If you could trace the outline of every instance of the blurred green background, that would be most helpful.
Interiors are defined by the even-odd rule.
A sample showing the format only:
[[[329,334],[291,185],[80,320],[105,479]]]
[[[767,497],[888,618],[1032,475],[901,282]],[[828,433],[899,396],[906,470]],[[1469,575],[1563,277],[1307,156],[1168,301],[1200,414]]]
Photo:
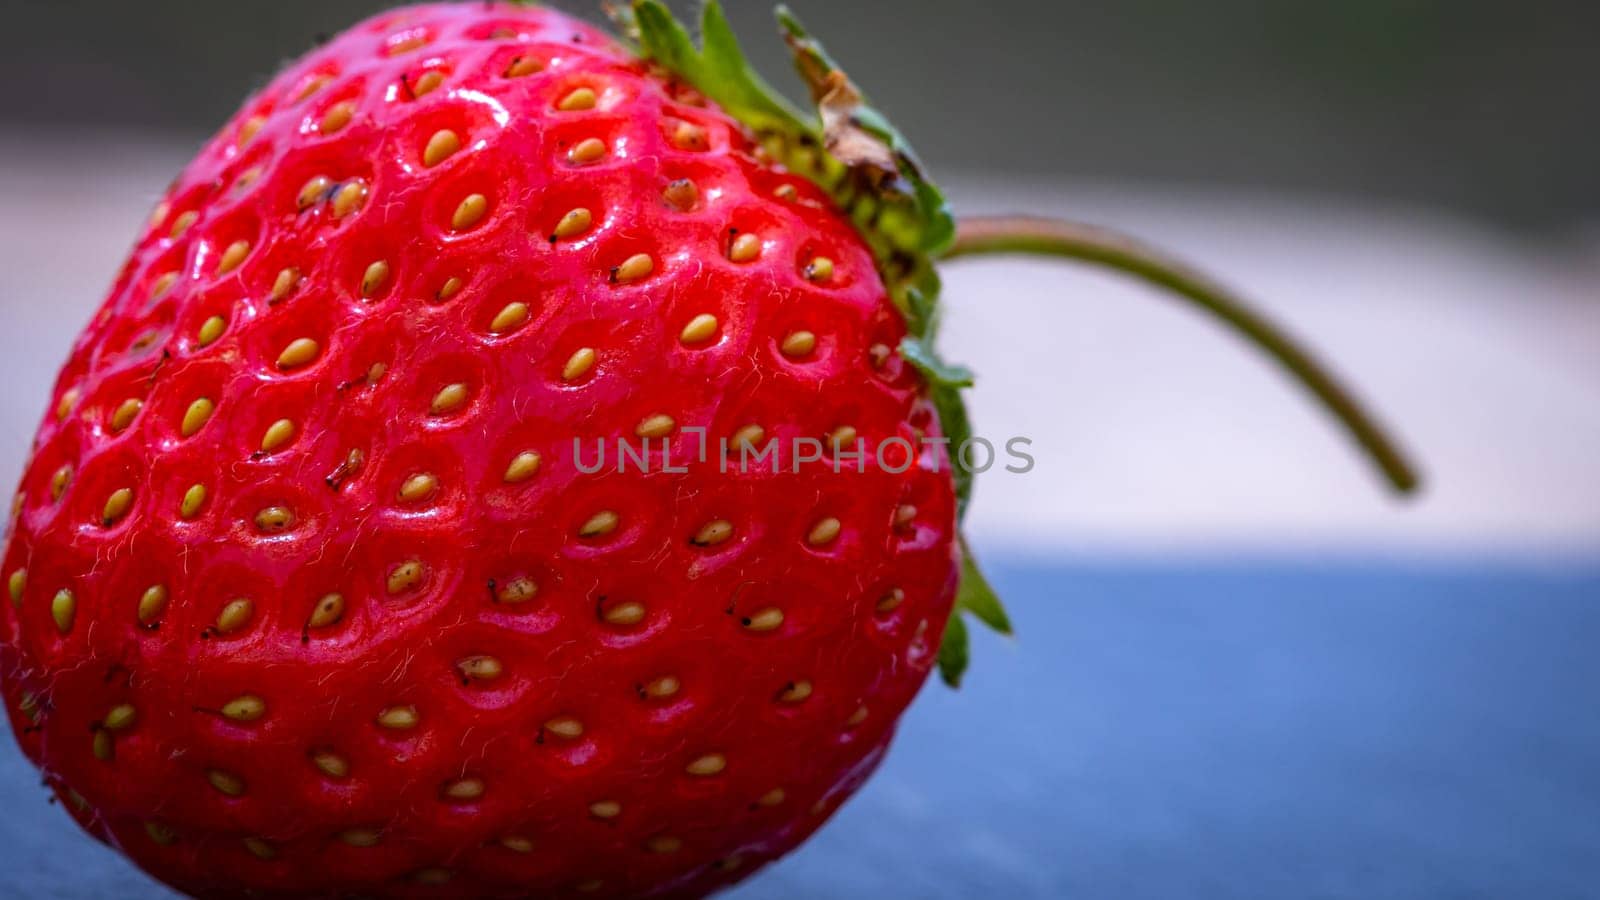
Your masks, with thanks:
[[[1333,192],[1483,215],[1519,227],[1547,228],[1600,207],[1600,124],[1593,95],[1600,82],[1600,5],[1584,0],[1121,0],[1114,2],[1047,0],[792,0],[791,5],[911,136],[934,168],[1065,174],[1080,177]],[[244,92],[262,83],[284,57],[386,5],[376,0],[277,0],[273,2],[5,0],[12,39],[0,60],[7,131],[32,126],[153,130],[199,136],[230,114]],[[728,0],[729,13],[765,72],[787,73],[765,0]],[[552,5],[594,16],[599,0],[561,0]]]

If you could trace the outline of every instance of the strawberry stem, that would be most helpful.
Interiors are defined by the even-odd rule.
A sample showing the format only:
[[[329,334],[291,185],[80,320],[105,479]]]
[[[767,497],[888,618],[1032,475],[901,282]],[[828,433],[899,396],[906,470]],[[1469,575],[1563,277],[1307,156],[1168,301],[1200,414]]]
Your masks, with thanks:
[[[1281,329],[1223,287],[1171,257],[1132,238],[1096,226],[1029,216],[1001,216],[958,218],[955,240],[943,259],[994,254],[1029,254],[1055,256],[1089,262],[1125,273],[1180,296],[1208,312],[1277,361],[1339,421],[1398,493],[1409,494],[1418,486],[1418,476],[1394,442],[1333,375]]]

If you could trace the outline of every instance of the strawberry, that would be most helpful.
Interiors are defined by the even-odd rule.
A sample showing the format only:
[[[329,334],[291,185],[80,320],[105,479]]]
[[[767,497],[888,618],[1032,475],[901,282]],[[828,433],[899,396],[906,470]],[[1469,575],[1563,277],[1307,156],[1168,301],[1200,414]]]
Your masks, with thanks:
[[[199,895],[699,895],[737,880],[806,839],[882,760],[898,718],[937,662],[953,682],[966,661],[960,607],[1004,630],[1006,619],[958,541],[957,519],[971,482],[939,440],[965,438],[964,372],[933,352],[937,282],[928,264],[954,237],[950,216],[901,139],[791,17],[782,21],[821,120],[802,118],[750,73],[714,3],[698,47],[660,5],[644,0],[620,15],[631,45],[553,11],[482,3],[409,7],[364,22],[291,65],[248,102],[172,185],[61,372],[18,495],[2,572],[11,597],[0,620],[0,676],[18,742],[81,825],[175,888]],[[778,464],[741,454],[773,446]]]

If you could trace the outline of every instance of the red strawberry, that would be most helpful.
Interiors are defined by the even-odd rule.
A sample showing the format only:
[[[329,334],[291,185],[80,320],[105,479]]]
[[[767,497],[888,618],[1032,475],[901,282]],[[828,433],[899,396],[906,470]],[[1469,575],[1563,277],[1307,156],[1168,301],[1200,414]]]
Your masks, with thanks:
[[[20,744],[85,827],[182,891],[445,896],[703,894],[794,848],[836,808],[880,762],[898,717],[933,667],[957,591],[957,485],[936,438],[967,429],[956,391],[966,378],[931,355],[934,288],[926,258],[949,241],[949,219],[902,144],[792,21],[789,36],[820,102],[824,127],[806,125],[747,73],[713,4],[702,55],[658,5],[642,2],[632,23],[652,68],[600,31],[552,12],[476,3],[408,8],[361,24],[293,65],[247,103],[174,184],[64,368],[23,479],[3,571],[12,597],[2,619],[4,694]],[[782,470],[715,463],[722,441],[779,442]],[[646,472],[618,469],[617,439],[651,441]],[[1004,624],[969,566],[964,605]],[[820,463],[791,467],[796,438],[832,445]],[[952,639],[942,659],[955,677],[965,644]],[[861,439],[866,459],[825,464]]]
[[[909,366],[893,351],[905,332],[864,242],[817,186],[761,163],[735,121],[647,71],[602,33],[553,12],[466,4],[411,8],[358,26],[288,69],[247,105],[176,182],[63,371],[21,490],[22,506],[4,570],[21,588],[5,619],[7,691],[21,743],[91,830],[179,889],[404,891],[449,874],[448,894],[555,892],[596,881],[614,895],[725,884],[800,842],[879,761],[898,716],[931,668],[955,587],[954,493],[938,453],[899,473],[868,460],[864,470],[662,472],[664,439],[678,468],[720,438],[911,439],[938,426]],[[654,446],[650,474],[616,473],[617,438]]]

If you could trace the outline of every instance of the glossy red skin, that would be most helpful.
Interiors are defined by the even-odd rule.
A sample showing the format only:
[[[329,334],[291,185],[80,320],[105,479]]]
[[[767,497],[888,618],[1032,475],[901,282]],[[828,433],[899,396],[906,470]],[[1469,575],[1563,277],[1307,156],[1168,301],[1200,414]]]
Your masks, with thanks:
[[[672,415],[674,463],[699,446],[682,426],[704,426],[714,441],[753,421],[783,441],[852,425],[867,442],[939,432],[916,375],[896,353],[875,366],[868,348],[896,344],[904,331],[862,241],[816,187],[758,160],[732,120],[637,65],[598,30],[548,11],[466,4],[403,9],[360,25],[286,69],[210,142],[178,180],[62,371],[26,474],[1,576],[28,569],[20,602],[2,605],[4,695],[20,744],[83,825],[164,881],[189,893],[432,896],[700,894],[737,880],[800,843],[867,777],[932,664],[956,584],[952,485],[942,452],[927,452],[905,473],[808,465],[800,473],[634,472],[579,473],[571,440],[628,437],[647,415]],[[295,195],[313,175],[370,181],[366,205],[340,221],[325,200],[298,212]],[[122,702],[139,711],[104,762],[91,752],[98,723]],[[418,158],[440,126],[463,132],[464,150],[430,170]],[[457,202],[475,190],[491,199],[489,217],[461,234],[448,225]],[[487,323],[511,299],[530,303],[532,319],[509,335],[490,335]],[[576,205],[594,210],[595,227],[573,240],[548,239],[558,219]],[[336,626],[306,630],[314,602],[336,590],[349,606]],[[634,284],[611,284],[610,270],[637,252],[654,257],[654,274]],[[455,663],[481,653],[503,661],[500,679],[465,683]],[[603,89],[600,109],[557,113],[551,105],[579,84]],[[299,336],[321,343],[314,363],[285,373],[274,361]],[[432,395],[452,381],[468,384],[470,401],[450,415],[429,415]],[[495,602],[490,583],[535,578],[538,597],[515,606]],[[251,598],[255,614],[240,632],[213,633],[224,603]],[[215,711],[246,692],[266,700],[261,720],[234,723]],[[315,130],[327,107],[346,98],[360,104],[352,123],[329,137]],[[159,582],[171,598],[154,628],[137,622],[140,593]],[[661,199],[665,184],[687,176],[699,186],[700,203],[685,213]],[[763,236],[758,261],[728,261],[729,227]],[[419,470],[438,476],[438,493],[418,503],[399,500],[400,483]],[[682,150],[667,138],[677,119],[707,128],[709,150]],[[422,585],[391,596],[385,577],[407,559],[425,565]],[[721,320],[714,340],[687,348],[677,335],[700,312]],[[185,407],[204,394],[217,411],[194,437],[178,433]],[[285,416],[300,425],[291,445],[257,453],[268,424]],[[572,166],[564,150],[589,135],[607,140],[606,159]],[[544,458],[533,479],[508,485],[501,474],[522,449]],[[637,626],[607,624],[599,609],[631,599],[648,610]],[[288,506],[296,523],[272,536],[254,526],[258,509]],[[237,271],[213,277],[222,248],[242,237],[253,249]],[[567,384],[561,368],[582,345],[600,354],[591,374]],[[452,803],[440,788],[463,775],[483,779],[482,799]],[[731,520],[734,538],[710,549],[690,541],[708,520]],[[812,355],[786,359],[778,342],[798,327],[817,333]],[[402,732],[375,724],[380,710],[414,705],[420,724]],[[330,747],[350,760],[348,778],[328,778],[308,758]],[[109,528],[100,519],[108,494],[133,487],[132,510]],[[300,287],[277,305],[266,300],[280,268],[301,267]],[[50,601],[64,587],[78,598],[70,631],[58,632]],[[361,274],[381,257],[393,274],[375,297],[360,297]],[[417,100],[406,84],[435,65],[451,72],[442,87]],[[603,508],[620,514],[617,531],[582,539],[579,526]],[[839,539],[818,549],[804,538],[824,515],[843,522]],[[111,412],[129,396],[145,401],[132,426],[112,434]],[[819,252],[837,263],[831,282],[809,283],[801,266]],[[682,681],[675,697],[648,701],[639,686],[666,674]],[[195,519],[177,517],[183,492],[201,482],[209,495]],[[333,836],[346,828],[381,828],[376,847],[351,847]],[[766,606],[784,611],[782,627],[755,633],[743,621]],[[207,784],[209,768],[242,778],[244,794],[230,798]],[[546,65],[539,74],[502,78],[510,58],[533,54]],[[219,341],[197,347],[197,329],[213,313],[230,320]],[[721,774],[688,775],[689,761],[712,751],[727,757]],[[560,715],[582,720],[582,736],[563,740],[541,726]],[[334,490],[325,480],[354,449],[365,461]],[[799,678],[815,685],[805,702],[784,705],[775,696]],[[287,99],[317,71],[334,78],[299,104]],[[74,467],[66,493],[53,501],[50,480],[63,463]],[[601,799],[621,803],[621,815],[601,821],[588,808]],[[152,302],[152,284],[169,269],[183,277]],[[258,860],[242,838],[268,840],[277,858]],[[467,285],[445,303],[434,298],[450,275]],[[242,122],[259,113],[266,124],[240,147]],[[893,587],[906,601],[885,615],[875,605]],[[675,853],[645,848],[662,834],[682,841]],[[176,240],[172,223],[192,209],[199,219]],[[501,846],[504,835],[528,837],[531,853]],[[146,832],[153,821],[177,838],[164,846]],[[915,521],[894,527],[900,505],[915,504]],[[391,54],[385,49],[415,35],[427,44]],[[69,390],[80,396],[64,418],[55,409]],[[769,808],[755,801],[775,787],[785,798]],[[375,384],[361,380],[375,362],[388,368]]]

